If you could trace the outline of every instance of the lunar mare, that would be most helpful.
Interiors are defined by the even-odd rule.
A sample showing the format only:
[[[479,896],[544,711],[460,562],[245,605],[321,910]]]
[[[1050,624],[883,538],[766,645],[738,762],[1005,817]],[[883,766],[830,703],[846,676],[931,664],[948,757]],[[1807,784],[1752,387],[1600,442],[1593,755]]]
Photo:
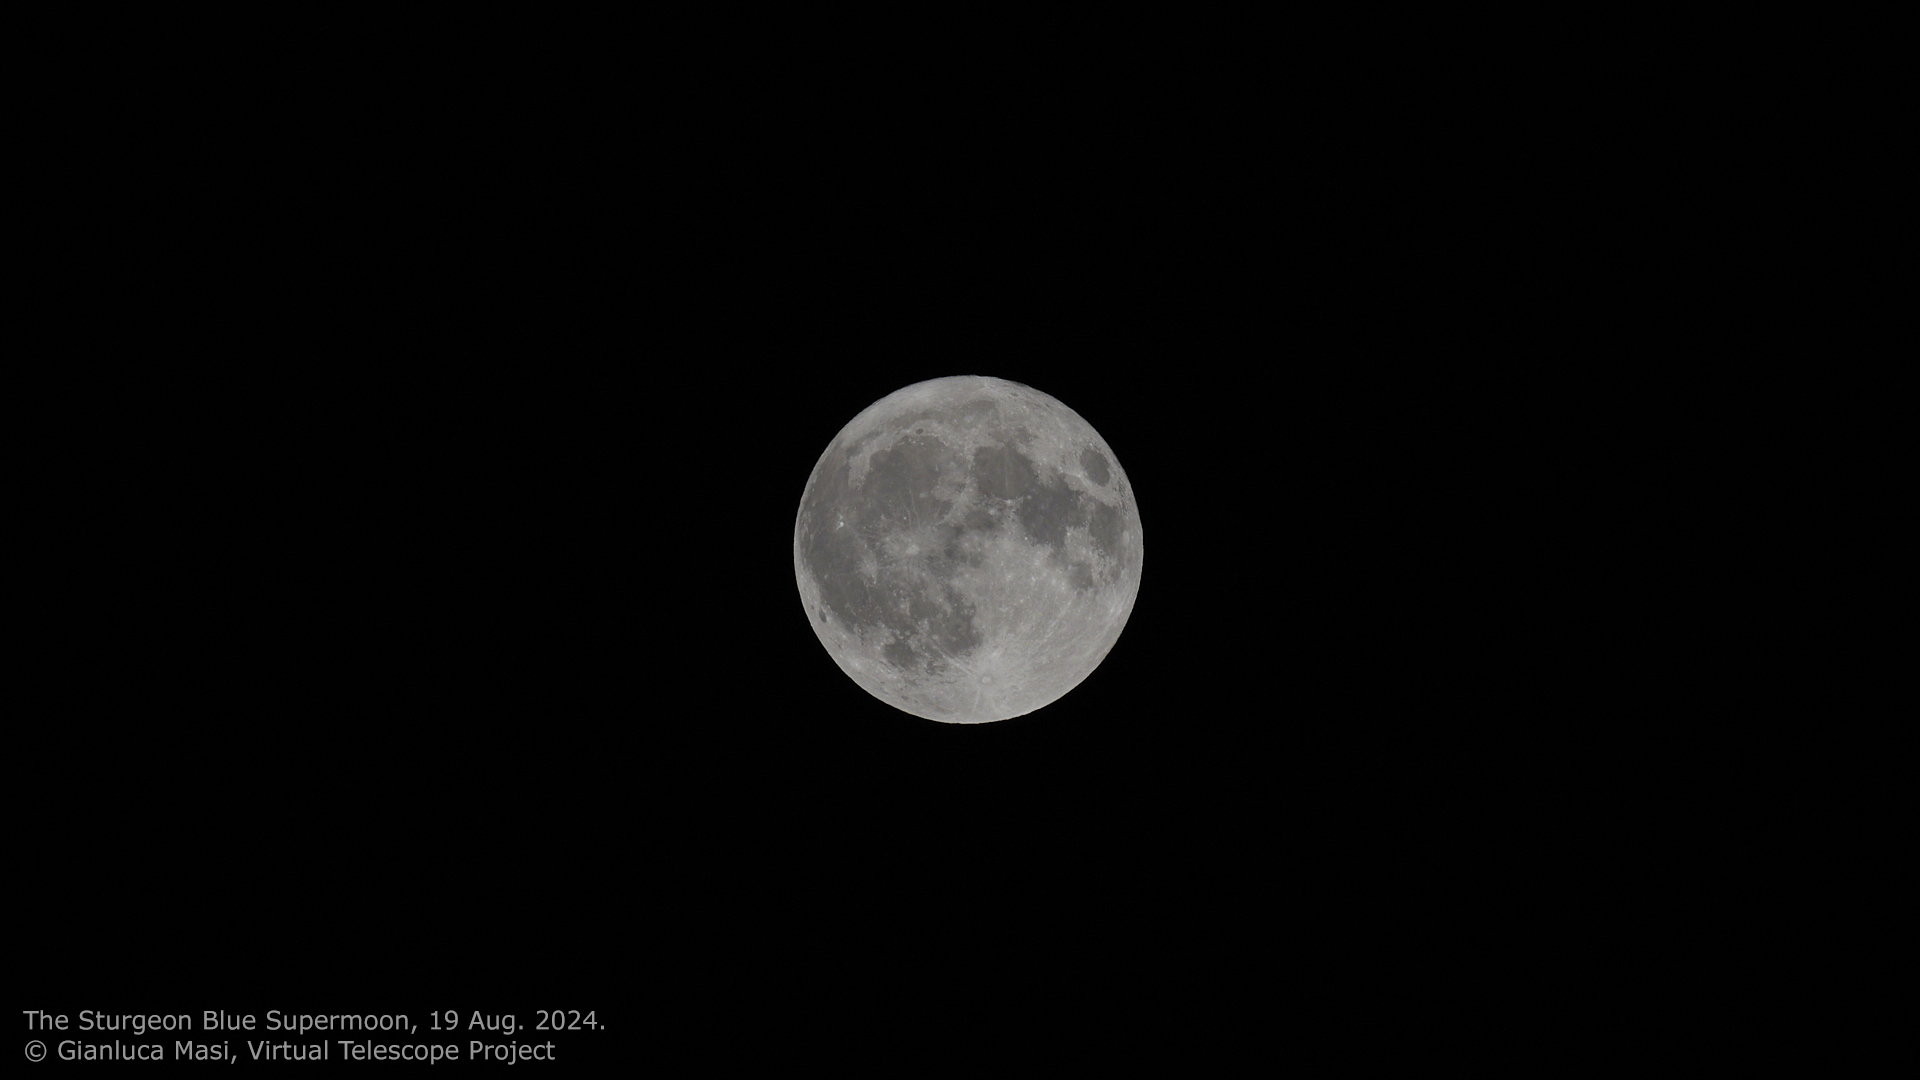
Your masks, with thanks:
[[[1119,638],[1138,594],[1143,553],[1140,517],[1130,484],[1111,448],[1081,416],[1048,394],[1000,379],[968,375],[914,384],[874,403],[849,422],[822,454],[809,479],[795,524],[794,553],[797,585],[816,635],[843,672],[875,697],[916,716],[951,723],[989,722],[1027,714],[1064,696],[1097,667]]]

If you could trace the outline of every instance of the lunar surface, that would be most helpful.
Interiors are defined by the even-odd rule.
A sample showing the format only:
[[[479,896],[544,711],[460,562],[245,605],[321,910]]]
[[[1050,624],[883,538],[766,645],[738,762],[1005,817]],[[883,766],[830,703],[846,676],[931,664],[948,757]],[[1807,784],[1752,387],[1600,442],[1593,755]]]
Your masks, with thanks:
[[[795,527],[794,558],[799,591],[819,641],[846,674],[875,697],[915,716],[950,723],[979,723],[1021,716],[1056,701],[1086,678],[1114,646],[1134,605],[1142,573],[1142,528],[1135,497],[1112,449],[1082,417],[1054,398],[1018,383],[969,375],[917,383],[876,402],[845,426],[816,463],[802,499]]]

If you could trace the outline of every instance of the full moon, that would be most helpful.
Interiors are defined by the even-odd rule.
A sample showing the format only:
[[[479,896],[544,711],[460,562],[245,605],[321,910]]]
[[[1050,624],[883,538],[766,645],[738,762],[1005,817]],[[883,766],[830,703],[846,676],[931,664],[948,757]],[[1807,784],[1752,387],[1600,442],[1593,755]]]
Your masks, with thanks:
[[[830,656],[851,679],[876,698],[915,716],[948,723],[982,723],[1025,715],[1056,701],[1084,680],[1103,660],[1122,633],[1138,594],[1143,554],[1141,522],[1133,491],[1112,449],[1087,421],[1057,399],[1022,384],[967,375],[916,383],[875,402],[842,428],[815,465],[800,503],[794,534],[795,573],[810,624]]]

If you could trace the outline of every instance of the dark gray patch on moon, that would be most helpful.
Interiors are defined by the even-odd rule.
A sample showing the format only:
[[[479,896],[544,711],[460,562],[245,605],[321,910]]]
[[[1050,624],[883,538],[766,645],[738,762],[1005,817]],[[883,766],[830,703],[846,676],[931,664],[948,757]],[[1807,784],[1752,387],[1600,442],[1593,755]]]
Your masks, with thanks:
[[[1064,477],[1057,473],[1044,483],[1029,458],[1009,447],[982,447],[974,450],[973,477],[980,495],[990,499],[1003,499],[1015,504],[1015,514],[1029,536],[1037,543],[1059,552],[1064,548],[1067,530],[1074,525],[1086,524],[1088,499],[1069,487]]]
[[[1055,476],[1052,484],[1034,489],[1019,506],[1018,515],[1023,527],[1034,540],[1058,553],[1064,549],[1067,531],[1071,526],[1085,524],[1087,519],[1084,497],[1067,486],[1063,477]]]
[[[980,493],[990,498],[1018,499],[1037,485],[1037,477],[1030,461],[1015,450],[1005,447],[981,447],[975,450],[972,475]]]
[[[1092,499],[1090,515],[1086,523],[1094,546],[1103,555],[1112,556],[1118,554],[1121,548],[1122,516],[1116,507]]]
[[[911,435],[902,438],[893,446],[874,453],[863,491],[862,525],[876,526],[911,520],[940,519],[951,508],[951,504],[935,500],[932,491],[944,471],[955,464],[951,451],[937,439],[925,436]]]
[[[1109,465],[1105,457],[1091,447],[1082,451],[1079,459],[1082,469],[1090,480],[1099,485],[1106,485],[1110,477]]]

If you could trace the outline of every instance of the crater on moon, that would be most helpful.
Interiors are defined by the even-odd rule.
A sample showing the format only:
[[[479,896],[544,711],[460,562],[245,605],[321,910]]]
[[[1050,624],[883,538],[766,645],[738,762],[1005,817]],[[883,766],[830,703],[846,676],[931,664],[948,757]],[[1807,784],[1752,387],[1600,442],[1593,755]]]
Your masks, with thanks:
[[[814,466],[796,519],[794,551],[797,583],[817,636],[841,669],[874,696],[914,715],[945,722],[974,723],[1017,717],[1057,700],[1088,676],[1118,640],[1138,593],[1143,535],[1132,491],[1111,447],[1073,410],[1038,390],[998,379],[968,375],[914,384],[871,405],[843,428]]]

